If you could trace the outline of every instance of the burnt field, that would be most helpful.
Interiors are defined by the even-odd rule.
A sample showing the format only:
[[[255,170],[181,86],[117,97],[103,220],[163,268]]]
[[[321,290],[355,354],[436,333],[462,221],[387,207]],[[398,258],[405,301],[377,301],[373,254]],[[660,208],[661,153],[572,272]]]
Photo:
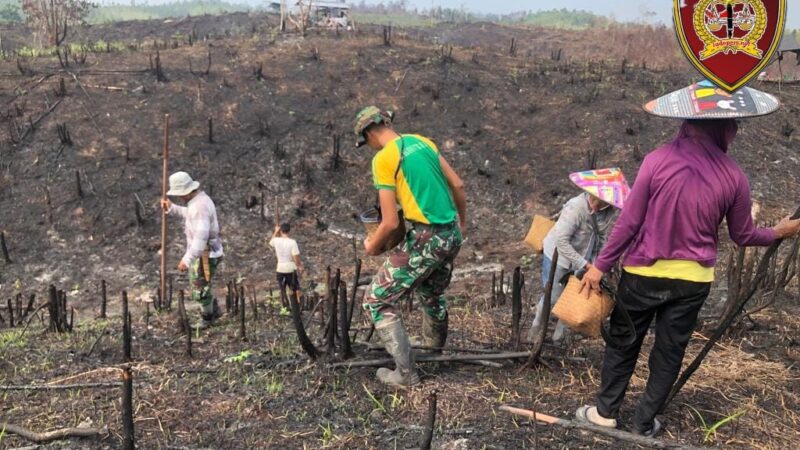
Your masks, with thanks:
[[[600,435],[534,424],[497,410],[504,403],[564,417],[591,400],[599,382],[602,339],[586,339],[544,349],[541,365],[525,368],[525,360],[496,359],[486,363],[420,363],[424,383],[413,390],[394,392],[374,380],[374,367],[330,367],[346,359],[343,351],[326,354],[323,317],[310,311],[328,291],[326,268],[340,269],[353,315],[350,333],[356,360],[385,358],[358,307],[362,288],[353,293],[356,259],[363,259],[362,279],[374,272],[381,259],[365,257],[354,237],[364,232],[353,216],[373,203],[368,150],[352,148],[351,119],[359,107],[373,102],[398,111],[397,129],[431,136],[467,183],[470,225],[451,291],[451,356],[461,350],[496,352],[529,349],[513,335],[510,281],[492,283],[519,266],[527,282],[522,290],[524,334],[531,320],[530,306],[540,293],[539,258],[521,243],[534,213],[554,214],[576,192],[565,175],[590,165],[620,166],[632,181],[643,155],[672,135],[679,123],[650,117],[639,109],[643,102],[688,84],[696,76],[678,54],[671,31],[662,29],[616,30],[613,38],[632,45],[606,47],[590,33],[509,28],[486,24],[397,31],[386,46],[380,29],[362,26],[357,33],[311,32],[306,38],[273,32],[275,18],[240,14],[225,17],[125,23],[79,30],[73,40],[87,45],[68,57],[6,55],[0,62],[0,225],[11,262],[0,264],[0,420],[40,432],[87,423],[109,429],[106,436],[57,442],[43,448],[117,448],[122,447],[121,388],[117,386],[123,361],[121,293],[126,290],[131,316],[134,426],[138,448],[418,448],[432,391],[438,394],[433,449],[638,448]],[[798,242],[786,242],[748,310],[752,313],[733,327],[666,411],[666,441],[726,448],[795,448],[800,442],[800,326],[798,298]],[[244,289],[244,306],[229,312],[219,326],[193,335],[189,357],[176,299],[188,280],[172,272],[172,308],[155,309],[159,276],[160,216],[158,210],[164,113],[171,115],[170,171],[188,170],[217,202],[226,254],[214,290],[223,305],[232,280]],[[745,122],[731,152],[750,177],[760,222],[772,222],[794,210],[800,179],[797,133],[800,99],[799,86],[757,83],[753,86],[779,95],[785,105],[775,115]],[[266,245],[274,223],[276,200],[282,218],[291,220],[308,269],[302,287],[310,286],[302,318],[323,356],[312,362],[300,348],[290,314],[274,291],[274,257]],[[710,335],[724,306],[748,285],[759,255],[742,255],[725,243],[712,293],[686,358],[694,357]],[[48,332],[48,307],[25,314],[31,294],[33,311],[49,302],[49,285],[65,292],[72,332]],[[170,222],[169,267],[176,265],[184,246],[181,224]],[[2,28],[5,50],[27,44],[28,32],[22,28]],[[642,392],[647,373],[645,352],[628,391],[633,401]],[[651,60],[640,47],[651,40],[673,48]],[[16,448],[31,444],[18,436],[0,433],[0,448]],[[421,316],[416,308],[405,318],[413,334],[418,334]],[[107,285],[107,318],[100,318],[102,280]],[[630,420],[632,401],[623,406],[623,424]],[[187,302],[189,318],[197,318],[196,306]],[[15,389],[48,384],[51,389]]]

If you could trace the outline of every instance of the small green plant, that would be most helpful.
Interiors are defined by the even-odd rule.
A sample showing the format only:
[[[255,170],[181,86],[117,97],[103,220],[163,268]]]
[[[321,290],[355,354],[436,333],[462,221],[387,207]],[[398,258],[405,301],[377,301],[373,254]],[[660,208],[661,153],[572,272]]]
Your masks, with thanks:
[[[27,345],[27,341],[22,334],[23,330],[8,330],[0,333],[0,350],[4,350],[8,348],[15,347],[24,347]]]
[[[321,439],[324,446],[330,444],[335,437],[331,423],[327,423],[326,425],[319,425],[322,430],[322,435]]]
[[[362,384],[363,387],[368,397],[372,402],[375,407],[374,410],[378,410],[386,414],[389,414],[383,402],[376,398],[366,385],[367,384]]]
[[[282,393],[284,388],[283,380],[276,375],[272,374],[269,382],[267,385],[267,392],[272,395],[278,395]]]
[[[244,361],[254,354],[249,350],[244,350],[236,355],[229,356],[224,359],[224,362],[229,363],[240,363]]]
[[[398,395],[398,393],[395,393],[391,394],[391,402],[390,406],[393,411],[403,403],[403,399],[402,396]]]
[[[687,405],[694,413],[698,418],[701,424],[701,428],[705,433],[703,442],[706,443],[712,442],[716,437],[717,430],[723,426],[735,420],[744,415],[747,411],[739,411],[725,417],[713,424],[709,425],[699,411],[690,405]]]
[[[291,316],[291,311],[287,308],[282,306],[279,312],[279,316],[283,317],[287,317]]]

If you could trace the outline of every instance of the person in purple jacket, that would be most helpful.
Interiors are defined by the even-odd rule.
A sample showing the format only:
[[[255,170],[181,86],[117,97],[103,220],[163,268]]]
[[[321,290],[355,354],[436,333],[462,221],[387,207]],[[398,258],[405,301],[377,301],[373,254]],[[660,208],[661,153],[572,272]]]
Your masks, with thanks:
[[[679,373],[687,344],[696,324],[698,314],[710,291],[717,254],[719,226],[725,218],[731,239],[739,246],[769,246],[778,239],[793,236],[800,230],[800,220],[784,219],[774,228],[757,228],[752,220],[750,187],[746,175],[727,152],[737,133],[738,125],[734,119],[686,120],[673,140],[645,156],[625,206],[605,246],[582,280],[582,292],[598,290],[601,279],[621,258],[623,269],[618,289],[618,300],[624,304],[633,321],[637,340],[629,346],[606,345],[596,406],[583,406],[576,413],[577,418],[601,426],[616,427],[618,413],[636,363],[643,340],[651,323],[655,317],[655,341],[649,357],[649,375],[645,390],[636,407],[633,422],[633,431],[648,436],[654,436],[662,426],[655,416],[664,404]],[[628,330],[620,312],[615,309],[610,317],[610,334],[619,338]]]

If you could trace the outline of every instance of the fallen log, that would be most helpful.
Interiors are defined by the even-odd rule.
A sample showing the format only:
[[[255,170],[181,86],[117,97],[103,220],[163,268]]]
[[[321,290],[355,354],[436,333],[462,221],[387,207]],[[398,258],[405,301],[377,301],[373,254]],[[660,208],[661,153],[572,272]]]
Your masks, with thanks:
[[[73,437],[90,437],[103,436],[108,434],[108,427],[98,428],[81,427],[75,428],[64,428],[48,432],[40,433],[34,432],[10,423],[0,422],[0,429],[6,433],[14,434],[33,442],[40,443],[45,443],[57,440]]]
[[[569,420],[551,416],[530,410],[512,407],[507,405],[501,405],[498,410],[515,415],[529,418],[548,425],[557,425],[569,429],[575,429],[588,431],[638,445],[648,448],[667,449],[681,449],[694,450],[703,448],[689,445],[681,444],[643,436],[614,428],[610,428],[573,420]]]
[[[505,353],[483,354],[445,355],[416,355],[416,362],[466,362],[486,360],[520,359],[530,357],[530,352],[509,352]],[[392,358],[379,359],[360,361],[356,361],[333,363],[326,366],[330,368],[347,367],[369,367],[386,365],[392,362]]]
[[[117,382],[113,382],[107,383],[99,382],[97,383],[87,383],[58,385],[0,385],[0,391],[41,391],[62,390],[81,389],[104,388],[117,388],[121,386],[121,383]]]

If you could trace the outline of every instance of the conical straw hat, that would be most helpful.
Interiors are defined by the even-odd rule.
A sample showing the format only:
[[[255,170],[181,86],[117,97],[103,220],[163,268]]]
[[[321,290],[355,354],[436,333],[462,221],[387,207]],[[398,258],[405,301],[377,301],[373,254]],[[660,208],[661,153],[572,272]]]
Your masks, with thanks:
[[[620,168],[608,168],[603,169],[578,172],[570,174],[570,180],[579,187],[591,195],[620,209],[623,208],[625,200],[630,192],[630,188]]]

